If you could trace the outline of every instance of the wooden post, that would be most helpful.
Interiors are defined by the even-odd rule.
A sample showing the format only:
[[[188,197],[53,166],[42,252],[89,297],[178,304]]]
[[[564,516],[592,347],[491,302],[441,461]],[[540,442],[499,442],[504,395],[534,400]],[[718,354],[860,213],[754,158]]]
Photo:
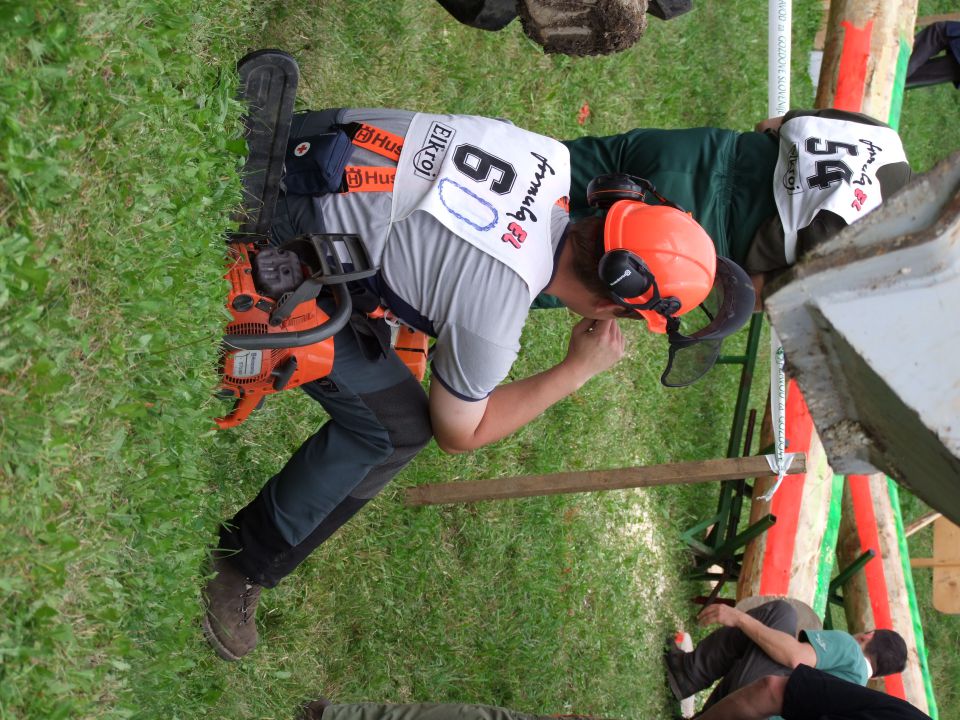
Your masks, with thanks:
[[[832,0],[831,4],[820,77],[815,103],[818,108],[832,107],[863,112],[882,121],[888,121],[893,99],[898,60],[901,50],[901,39],[911,48],[917,12],[917,0]]]
[[[910,562],[911,568],[933,568],[933,605],[936,610],[950,614],[960,614],[960,528],[946,519],[936,514],[934,529],[933,558],[911,558]]]
[[[753,456],[664,464],[655,466],[510,477],[486,480],[457,482],[414,487],[406,489],[406,504],[413,506],[458,503],[594,491],[730,480],[773,475],[765,456]],[[805,470],[805,456],[797,453],[790,472]]]

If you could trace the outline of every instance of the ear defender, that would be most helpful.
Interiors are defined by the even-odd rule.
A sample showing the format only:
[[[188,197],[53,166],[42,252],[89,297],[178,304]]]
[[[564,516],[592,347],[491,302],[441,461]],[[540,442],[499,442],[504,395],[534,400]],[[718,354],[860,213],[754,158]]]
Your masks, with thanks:
[[[608,209],[616,202],[621,200],[644,201],[647,186],[635,181],[640,180],[644,183],[648,182],[623,173],[601,175],[591,180],[586,188],[586,197],[588,205],[593,208]]]
[[[612,296],[619,300],[639,297],[649,290],[652,280],[652,275],[643,260],[629,250],[618,249],[604,253],[598,265],[599,277],[607,287]]]

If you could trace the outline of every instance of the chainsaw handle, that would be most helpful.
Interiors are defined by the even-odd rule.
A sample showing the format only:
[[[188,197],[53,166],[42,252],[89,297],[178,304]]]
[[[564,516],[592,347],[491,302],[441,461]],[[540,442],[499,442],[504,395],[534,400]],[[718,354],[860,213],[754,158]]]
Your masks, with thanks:
[[[256,350],[294,348],[310,345],[331,337],[340,331],[348,322],[352,313],[352,301],[350,293],[345,283],[328,285],[336,302],[336,309],[326,322],[314,328],[302,331],[259,335],[235,334],[226,334],[223,339],[224,344],[234,348],[246,350]]]
[[[226,429],[237,426],[246,420],[252,412],[258,408],[265,397],[261,394],[247,394],[236,399],[233,408],[227,415],[215,419],[216,425],[221,429]]]

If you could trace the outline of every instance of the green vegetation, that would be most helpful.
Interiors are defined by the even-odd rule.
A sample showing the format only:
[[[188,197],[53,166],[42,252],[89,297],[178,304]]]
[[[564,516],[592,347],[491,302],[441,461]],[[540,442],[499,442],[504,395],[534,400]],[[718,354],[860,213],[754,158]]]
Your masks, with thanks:
[[[230,666],[214,658],[199,634],[199,590],[217,523],[249,499],[323,414],[298,392],[281,395],[236,432],[213,432],[216,345],[223,324],[222,235],[238,202],[243,143],[239,141],[233,64],[247,49],[284,46],[301,60],[304,105],[387,105],[508,117],[524,127],[561,137],[611,133],[633,126],[716,125],[746,129],[765,114],[765,9],[756,3],[698,0],[696,12],[667,24],[654,21],[637,47],[614,57],[577,60],[544,56],[514,25],[496,36],[460,27],[431,1],[288,3],[235,0],[104,0],[94,3],[11,0],[0,5],[0,377],[0,718],[289,718],[297,702],[321,693],[342,700],[464,699],[544,712],[585,711],[620,717],[650,717],[670,711],[659,662],[661,640],[677,623],[692,624],[687,598],[701,590],[681,580],[687,560],[676,537],[715,503],[715,489],[705,486],[412,510],[402,507],[402,487],[427,482],[715,457],[724,452],[737,373],[722,367],[695,389],[669,393],[657,384],[663,347],[631,326],[629,358],[517,435],[470,457],[447,457],[431,447],[354,521],[279,588],[265,595],[261,613],[262,645],[248,661]],[[915,166],[922,170],[960,144],[956,92],[942,87],[907,93],[902,128]],[[960,679],[955,618],[929,618],[927,636],[944,718],[957,714]],[[563,311],[536,315],[515,373],[520,377],[562,357],[571,320]],[[819,19],[819,1],[797,2],[795,55],[799,69]],[[793,97],[798,106],[812,102],[811,82],[798,70]],[[584,102],[592,114],[582,127],[575,118]],[[947,3],[922,3],[922,12],[945,11]]]

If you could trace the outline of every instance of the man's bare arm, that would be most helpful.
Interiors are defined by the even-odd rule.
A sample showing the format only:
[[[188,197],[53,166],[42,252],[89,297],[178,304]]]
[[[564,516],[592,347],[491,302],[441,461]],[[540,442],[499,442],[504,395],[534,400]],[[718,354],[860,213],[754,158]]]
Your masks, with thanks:
[[[717,603],[706,607],[697,618],[703,625],[715,623],[740,629],[773,660],[792,669],[801,664],[816,668],[817,654],[810,644],[801,642],[790,634],[768,627],[748,614],[724,604]]]
[[[625,352],[624,339],[615,320],[583,320],[574,327],[567,356],[561,363],[539,374],[500,386],[486,399],[475,402],[460,400],[438,382],[432,381],[430,391],[430,408],[434,434],[438,444],[445,452],[456,453],[471,451],[506,437],[534,419],[551,406],[571,394],[592,377],[616,364]]]

